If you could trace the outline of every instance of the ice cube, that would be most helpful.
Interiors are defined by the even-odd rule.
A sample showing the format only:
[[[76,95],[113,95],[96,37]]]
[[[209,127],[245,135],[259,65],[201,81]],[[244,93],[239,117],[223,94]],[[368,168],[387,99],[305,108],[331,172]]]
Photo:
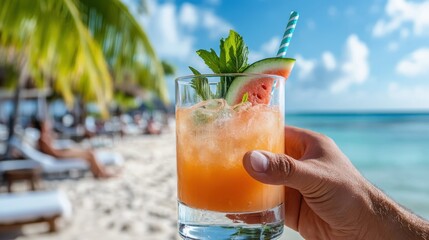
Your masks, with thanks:
[[[250,102],[245,102],[237,104],[232,107],[234,111],[239,112],[237,113],[248,110],[252,105]]]
[[[216,124],[219,126],[223,124],[228,120],[234,116],[236,112],[231,108],[227,105],[226,107],[221,110],[218,111],[218,114],[215,120],[216,120]]]
[[[213,100],[204,101],[194,106],[193,115],[194,122],[197,124],[206,124],[212,122],[219,117],[224,117],[225,113],[226,114],[224,110],[228,108],[228,104],[227,106],[225,99],[211,99]]]

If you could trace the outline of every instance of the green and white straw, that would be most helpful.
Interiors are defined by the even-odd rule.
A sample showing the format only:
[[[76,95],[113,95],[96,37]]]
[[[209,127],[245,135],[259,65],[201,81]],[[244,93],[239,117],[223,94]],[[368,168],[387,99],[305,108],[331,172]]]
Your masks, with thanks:
[[[299,13],[295,11],[292,11],[290,15],[286,29],[277,54],[277,57],[281,57],[279,58],[285,57],[289,45],[293,34],[299,17]]]

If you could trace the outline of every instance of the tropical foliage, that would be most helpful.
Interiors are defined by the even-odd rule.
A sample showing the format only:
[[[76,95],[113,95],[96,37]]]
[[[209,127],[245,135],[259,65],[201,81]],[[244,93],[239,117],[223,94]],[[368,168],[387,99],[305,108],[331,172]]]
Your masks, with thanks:
[[[124,4],[119,0],[2,0],[0,8],[0,43],[2,59],[19,66],[20,72],[20,79],[31,79],[38,85],[51,85],[56,92],[60,93],[67,104],[72,104],[75,96],[79,96],[86,101],[95,101],[104,108],[113,97],[113,85],[132,83],[144,88],[156,92],[162,100],[167,100],[167,94],[162,63],[158,59],[146,35]]]

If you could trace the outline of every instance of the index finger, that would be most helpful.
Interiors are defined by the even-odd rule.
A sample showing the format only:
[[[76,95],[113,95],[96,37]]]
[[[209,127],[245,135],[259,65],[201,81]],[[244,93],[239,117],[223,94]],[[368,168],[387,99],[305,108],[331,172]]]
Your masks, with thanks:
[[[322,150],[321,147],[327,141],[327,137],[319,133],[309,130],[301,128],[290,126],[285,126],[284,130],[285,132],[285,153],[290,156],[296,159],[309,158],[315,158],[319,156]]]

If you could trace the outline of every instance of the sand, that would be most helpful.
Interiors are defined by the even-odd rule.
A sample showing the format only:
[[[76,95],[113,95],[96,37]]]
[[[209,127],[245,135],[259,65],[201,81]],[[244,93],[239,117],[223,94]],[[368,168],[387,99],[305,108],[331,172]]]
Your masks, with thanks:
[[[157,240],[180,239],[177,234],[176,175],[175,148],[175,134],[171,131],[158,136],[134,136],[116,140],[109,150],[121,153],[126,160],[119,176],[111,179],[103,180],[97,180],[89,176],[83,178],[48,181],[43,181],[43,188],[48,189],[62,189],[71,200],[73,207],[73,215],[68,219],[62,219],[58,222],[59,230],[55,233],[46,233],[47,226],[43,224],[26,225],[22,230],[22,235],[17,238],[22,240],[35,239],[62,239],[66,240],[83,239],[102,239],[107,240],[112,239],[140,239]],[[288,230],[281,239],[300,239],[296,233]]]

